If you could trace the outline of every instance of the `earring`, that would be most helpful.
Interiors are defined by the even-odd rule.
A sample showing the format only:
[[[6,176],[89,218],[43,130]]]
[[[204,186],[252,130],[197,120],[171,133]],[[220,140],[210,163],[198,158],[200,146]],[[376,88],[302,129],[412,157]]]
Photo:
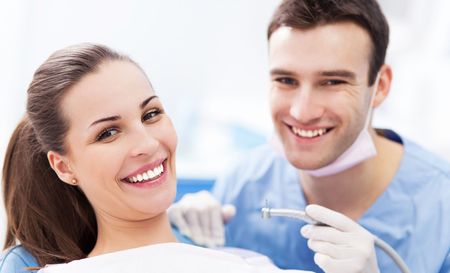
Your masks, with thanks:
[[[71,181],[73,185],[77,185],[78,183],[78,182],[74,177]]]

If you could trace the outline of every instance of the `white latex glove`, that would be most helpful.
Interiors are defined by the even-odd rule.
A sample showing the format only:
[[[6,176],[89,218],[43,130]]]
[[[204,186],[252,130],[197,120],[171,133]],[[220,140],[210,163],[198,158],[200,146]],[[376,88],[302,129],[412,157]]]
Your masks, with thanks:
[[[224,224],[230,220],[235,214],[236,208],[232,205],[226,205],[222,206],[208,191],[202,191],[195,193],[189,193],[184,195],[178,202],[171,205],[168,210],[169,219],[171,223],[177,227],[180,233],[190,238],[196,244],[209,247],[223,246],[225,242],[225,237]]]
[[[367,273],[379,273],[374,243],[375,237],[361,226],[346,216],[342,214],[318,205],[308,205],[305,210],[308,216],[329,226],[307,225],[303,226],[301,230],[301,234],[308,239],[308,247],[315,252],[314,260],[317,265],[327,273],[341,272],[350,273],[362,272]]]

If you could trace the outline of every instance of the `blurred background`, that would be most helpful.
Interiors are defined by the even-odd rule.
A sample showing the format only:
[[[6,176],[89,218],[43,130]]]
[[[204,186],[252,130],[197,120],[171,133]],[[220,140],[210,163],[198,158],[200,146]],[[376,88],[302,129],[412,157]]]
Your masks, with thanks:
[[[75,1],[45,0],[38,1],[12,0],[0,0],[0,160],[1,164],[9,137],[24,112],[27,87],[34,71],[52,52],[68,45],[83,42],[102,43],[129,55],[144,68],[173,120],[179,136],[177,171],[180,179],[206,181],[214,180],[237,155],[266,141],[273,134],[268,105],[268,83],[266,27],[278,0],[231,0],[227,1],[181,0]],[[450,128],[446,125],[450,116],[450,88],[447,84],[450,72],[450,0],[381,0],[381,4],[391,26],[391,40],[387,58],[394,71],[394,80],[390,96],[383,106],[375,111],[374,126],[391,128],[450,160]],[[5,221],[3,205],[0,210],[0,242],[3,246]]]

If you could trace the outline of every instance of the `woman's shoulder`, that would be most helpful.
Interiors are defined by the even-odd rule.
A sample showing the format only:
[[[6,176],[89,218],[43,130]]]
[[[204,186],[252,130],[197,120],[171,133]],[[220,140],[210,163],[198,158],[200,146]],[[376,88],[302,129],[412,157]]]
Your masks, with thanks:
[[[18,245],[9,248],[3,251],[0,256],[0,273],[31,273],[34,271],[26,270],[27,267],[35,267],[39,265],[36,260],[22,245]]]

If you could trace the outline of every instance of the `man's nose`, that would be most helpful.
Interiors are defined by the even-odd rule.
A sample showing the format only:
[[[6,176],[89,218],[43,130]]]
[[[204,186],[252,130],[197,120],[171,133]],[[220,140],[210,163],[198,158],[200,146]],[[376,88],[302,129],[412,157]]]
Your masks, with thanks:
[[[311,87],[307,86],[303,86],[294,92],[296,92],[292,99],[290,107],[290,115],[300,123],[304,124],[308,124],[316,121],[321,118],[324,112],[324,108],[322,104],[318,95],[314,91]]]

